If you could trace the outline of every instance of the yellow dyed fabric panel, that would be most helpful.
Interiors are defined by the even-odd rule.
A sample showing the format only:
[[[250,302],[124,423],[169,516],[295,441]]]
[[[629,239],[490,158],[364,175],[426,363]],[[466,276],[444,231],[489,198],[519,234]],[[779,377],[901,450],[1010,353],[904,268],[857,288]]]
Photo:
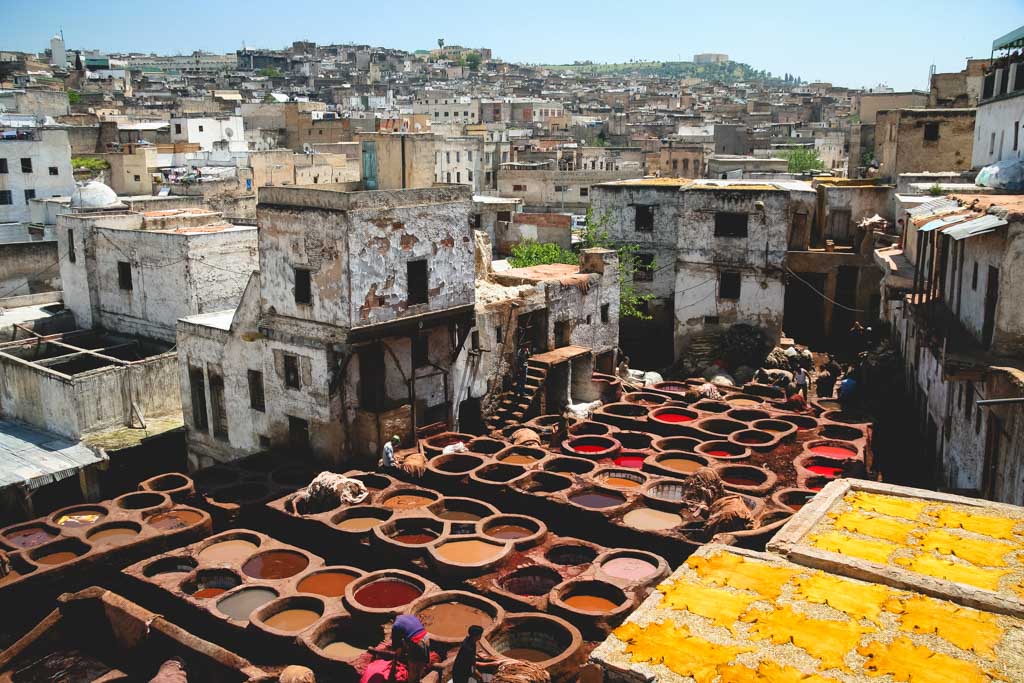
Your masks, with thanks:
[[[888,557],[899,547],[894,544],[880,540],[871,540],[856,538],[840,532],[826,532],[809,537],[809,542],[816,547],[824,550],[883,564],[888,563]]]
[[[642,627],[630,621],[616,629],[613,634],[626,644],[626,651],[636,663],[662,664],[677,675],[693,677],[697,683],[711,683],[718,675],[718,667],[732,662],[739,655],[752,650],[746,647],[722,646],[692,635],[685,626],[677,626],[669,622],[652,623]]]
[[[896,558],[896,563],[911,571],[945,580],[961,583],[993,591],[998,590],[1000,578],[1009,573],[1009,570],[987,569],[957,563],[929,554],[915,556],[911,558]]]
[[[904,546],[907,542],[907,537],[916,527],[915,523],[884,517],[873,517],[859,511],[851,511],[833,515],[835,526],[838,528],[882,539]]]
[[[749,608],[750,604],[763,598],[754,594],[733,592],[722,588],[716,588],[693,583],[675,582],[661,587],[665,594],[660,607],[687,611],[710,619],[719,626],[730,627]]]
[[[811,603],[826,604],[857,619],[867,619],[876,623],[886,603],[892,596],[892,590],[885,586],[872,584],[858,585],[849,580],[825,573],[817,572],[811,576],[798,578],[796,582],[796,596]]]
[[[815,674],[807,674],[795,668],[768,661],[764,661],[759,664],[756,671],[743,665],[735,664],[722,668],[720,683],[834,683],[836,679],[830,678]]]
[[[778,597],[784,585],[801,573],[798,571],[761,562],[748,561],[738,555],[723,552],[709,558],[691,557],[687,562],[701,577],[714,585],[724,585],[743,590],[751,590],[767,598],[774,599]]]
[[[1003,637],[1004,631],[994,615],[920,595],[916,595],[905,600],[895,600],[889,606],[889,610],[900,614],[901,630],[919,634],[935,634],[963,650],[972,651],[978,655],[990,659],[995,659],[995,648]]]
[[[910,683],[988,683],[1006,680],[990,672],[984,671],[973,664],[933,651],[926,647],[916,645],[906,637],[901,636],[893,640],[889,645],[876,641],[858,648],[858,653],[867,658],[865,669],[877,676],[891,675],[895,680]]]
[[[1015,545],[1000,541],[990,541],[981,539],[965,537],[944,529],[934,529],[925,534],[921,539],[921,545],[926,550],[935,550],[944,554],[950,554],[973,564],[1003,567],[1008,565],[1003,556],[1018,548]]]
[[[824,668],[837,668],[846,669],[844,658],[858,643],[862,635],[876,630],[863,627],[853,620],[840,621],[812,619],[793,610],[787,606],[778,606],[774,611],[751,610],[741,620],[751,624],[750,637],[754,639],[765,639],[777,644],[792,643],[821,661]]]
[[[944,507],[938,510],[928,512],[940,526],[951,528],[961,528],[976,533],[1001,539],[1019,541],[1013,530],[1023,523],[1019,520],[985,515],[981,515],[950,507]]]
[[[847,495],[844,500],[856,509],[872,511],[909,520],[917,520],[926,507],[928,503],[907,498],[869,493],[861,491],[856,491]]]

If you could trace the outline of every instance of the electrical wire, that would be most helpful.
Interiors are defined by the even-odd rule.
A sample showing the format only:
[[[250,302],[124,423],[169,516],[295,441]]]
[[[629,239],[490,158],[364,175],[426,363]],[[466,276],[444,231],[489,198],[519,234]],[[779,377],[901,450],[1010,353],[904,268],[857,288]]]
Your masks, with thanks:
[[[810,289],[827,301],[845,310],[860,313],[867,312],[863,309],[853,308],[840,303],[829,297],[787,267],[785,267],[786,272],[788,273],[804,284]]]
[[[62,261],[68,254],[60,255],[56,261],[45,268],[28,276],[24,282],[1,294],[0,295],[0,299],[4,299],[11,295],[11,294],[28,285],[30,281],[43,274],[50,271]]]

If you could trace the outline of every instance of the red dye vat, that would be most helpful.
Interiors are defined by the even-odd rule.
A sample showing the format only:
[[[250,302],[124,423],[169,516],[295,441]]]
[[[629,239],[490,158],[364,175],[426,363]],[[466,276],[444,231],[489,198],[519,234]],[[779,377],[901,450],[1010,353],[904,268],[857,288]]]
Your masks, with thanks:
[[[624,456],[614,459],[615,466],[637,469],[641,469],[643,465],[644,459],[636,456]]]
[[[813,465],[806,468],[816,474],[832,478],[837,477],[842,474],[843,470],[842,468],[822,465]]]
[[[724,450],[713,450],[711,451],[705,451],[704,453],[713,457],[730,457],[734,454]]]
[[[357,602],[367,607],[381,609],[393,608],[410,603],[422,594],[421,590],[409,583],[393,579],[386,579],[380,581],[376,581],[360,589],[354,596]]]
[[[682,423],[691,421],[696,419],[688,415],[679,413],[663,413],[654,416],[655,419],[662,422],[673,423]]]
[[[850,449],[838,446],[824,445],[819,445],[810,448],[810,451],[815,454],[841,458],[850,458],[855,457],[856,452]]]
[[[584,453],[597,453],[602,452],[609,449],[605,447],[594,445],[585,445],[575,445],[571,446],[572,450]]]

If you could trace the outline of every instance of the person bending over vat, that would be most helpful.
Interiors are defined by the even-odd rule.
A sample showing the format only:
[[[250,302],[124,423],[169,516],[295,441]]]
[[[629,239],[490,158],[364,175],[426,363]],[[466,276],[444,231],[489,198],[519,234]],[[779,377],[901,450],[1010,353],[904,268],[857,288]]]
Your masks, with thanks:
[[[452,683],[467,683],[473,681],[478,683],[483,680],[482,670],[493,670],[498,663],[487,657],[481,657],[478,653],[478,645],[483,633],[483,628],[477,624],[469,627],[467,637],[462,641],[455,659],[452,672]]]
[[[417,617],[410,615],[401,615],[396,618],[391,631],[392,650],[390,658],[377,659],[369,664],[360,679],[360,683],[413,683],[423,680],[432,665],[441,661],[436,652],[432,651],[428,634],[422,623]]]

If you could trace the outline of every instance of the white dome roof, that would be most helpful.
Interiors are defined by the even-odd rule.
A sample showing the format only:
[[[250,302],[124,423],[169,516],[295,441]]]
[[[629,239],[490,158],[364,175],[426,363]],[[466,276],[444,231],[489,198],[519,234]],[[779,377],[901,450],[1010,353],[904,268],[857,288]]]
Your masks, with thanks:
[[[83,184],[78,185],[71,197],[71,207],[82,209],[101,209],[119,206],[120,202],[115,192],[107,185],[98,181],[90,181]]]

